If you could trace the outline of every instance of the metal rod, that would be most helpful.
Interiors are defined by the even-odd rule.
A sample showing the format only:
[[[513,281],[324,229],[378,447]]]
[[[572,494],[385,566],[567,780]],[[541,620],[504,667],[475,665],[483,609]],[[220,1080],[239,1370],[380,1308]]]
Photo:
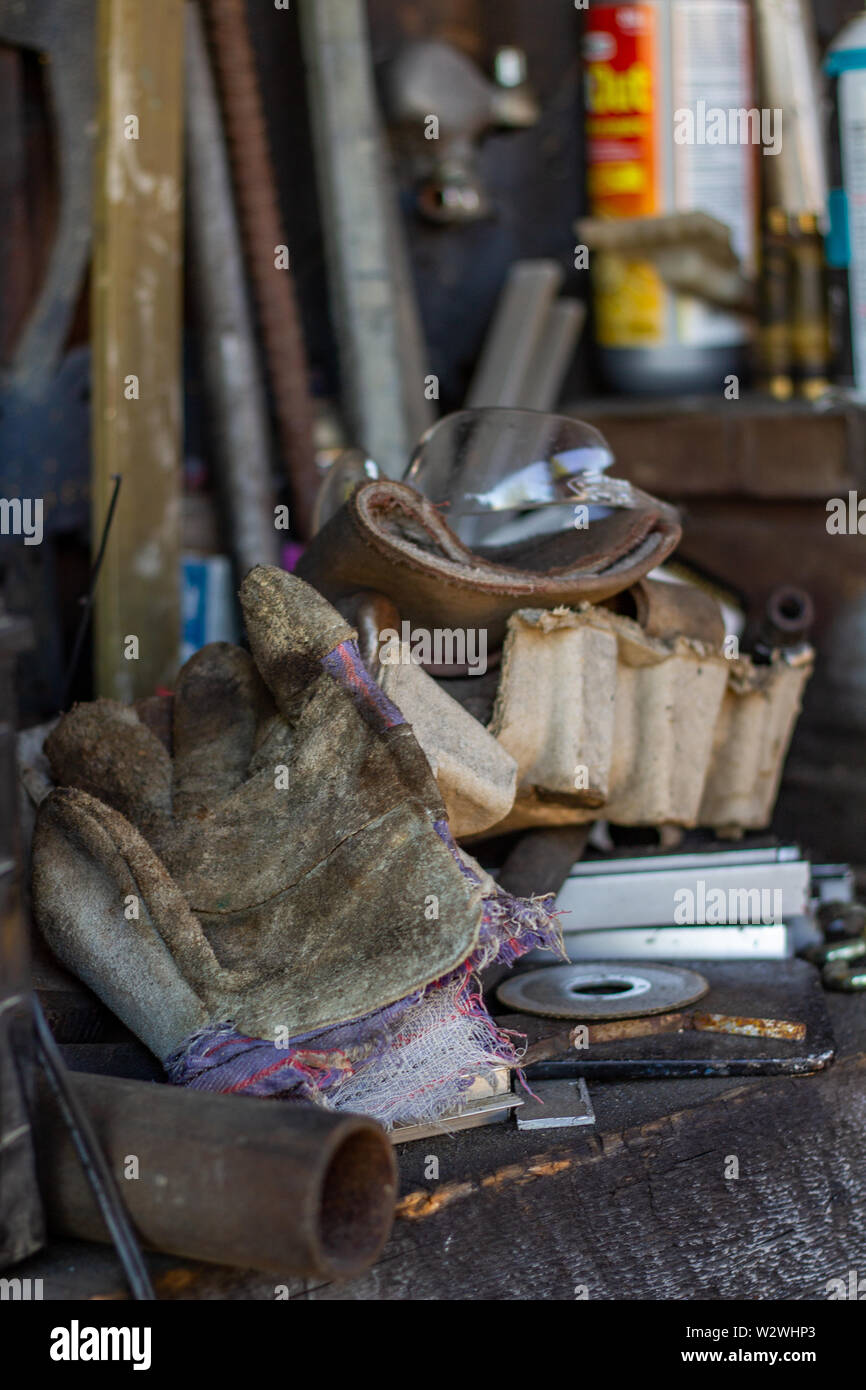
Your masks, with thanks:
[[[92,568],[88,591],[84,601],[84,609],[79,624],[64,683],[61,708],[66,708],[71,687],[77,668],[83,643],[88,629],[92,612],[96,586],[105,554],[110,531],[115,513],[122,477],[119,473],[112,475],[113,488],[103,529],[98,552]]]
[[[274,267],[278,248],[287,244],[277,197],[262,101],[243,0],[206,0],[204,11],[213,48],[214,65],[221,96],[241,228],[262,337],[281,445],[289,477],[293,502],[293,528],[301,539],[309,539],[314,503],[320,481],[315,462],[312,401],[307,360],[291,269]]]
[[[233,201],[231,178],[214,81],[210,67],[200,7],[188,2],[185,15],[185,46],[188,221],[196,314],[201,330],[203,369],[208,405],[209,425],[225,519],[239,583],[255,564],[278,564],[279,550],[274,518],[267,408],[246,286],[241,239]]]
[[[71,1086],[68,1073],[52,1035],[38,998],[34,991],[32,998],[37,1054],[87,1180],[122,1264],[134,1298],[139,1301],[154,1301],[155,1296],[141,1251],[125,1208],[88,1116]]]

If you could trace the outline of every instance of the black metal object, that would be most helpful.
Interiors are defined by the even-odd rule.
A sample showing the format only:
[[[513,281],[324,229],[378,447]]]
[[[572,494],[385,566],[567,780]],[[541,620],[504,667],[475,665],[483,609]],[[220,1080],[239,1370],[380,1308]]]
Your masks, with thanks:
[[[806,641],[815,620],[814,603],[809,593],[793,585],[783,585],[774,589],[767,600],[753,644],[753,658],[757,664],[767,664],[771,662],[775,651],[793,648]]]
[[[866,910],[860,903],[826,902],[818,910],[817,919],[824,936],[824,944],[807,946],[801,953],[802,957],[820,969],[822,982],[825,988],[850,993],[866,992]]]
[[[68,1081],[68,1073],[35,993],[32,1004],[36,1035],[37,1054],[54,1098],[60,1110],[91,1189],[122,1264],[134,1298],[139,1301],[153,1301],[155,1296],[140,1248],[113,1176],[97,1139],[89,1118]]]
[[[806,1025],[805,1042],[699,1032],[668,1033],[576,1050],[566,1057],[529,1066],[526,1073],[529,1080],[583,1075],[588,1080],[607,1080],[789,1074],[809,1074],[827,1067],[835,1056],[835,1042],[818,971],[802,960],[746,960],[742,961],[677,962],[702,973],[710,983],[710,991],[700,1003],[700,1011],[738,1017],[793,1020]]]
[[[95,592],[113,520],[122,479],[121,475],[117,474],[112,476],[114,484],[103,528],[98,552],[92,568],[87,594],[84,600],[84,607],[78,628],[64,684],[61,708],[65,709],[80,657],[81,651],[90,623]]]

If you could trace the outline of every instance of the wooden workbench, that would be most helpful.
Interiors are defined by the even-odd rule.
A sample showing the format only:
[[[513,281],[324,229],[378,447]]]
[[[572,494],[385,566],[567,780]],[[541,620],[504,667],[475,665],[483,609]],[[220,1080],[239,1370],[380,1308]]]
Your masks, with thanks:
[[[838,1061],[828,1070],[810,1077],[625,1082],[590,1086],[597,1122],[593,1129],[521,1133],[507,1123],[405,1146],[399,1151],[401,1194],[394,1231],[380,1259],[366,1274],[347,1283],[322,1285],[287,1279],[288,1297],[317,1300],[573,1300],[581,1294],[596,1300],[827,1299],[827,1282],[854,1269],[866,1274],[866,997],[831,995],[828,999],[839,1046]],[[64,1240],[17,1268],[16,1274],[43,1278],[45,1299],[126,1298],[118,1263],[109,1248]],[[275,1300],[278,1281],[268,1276],[151,1255],[152,1276],[160,1299]],[[439,1181],[424,1180],[431,1154],[439,1161]],[[724,1178],[730,1156],[739,1159],[739,1179]]]

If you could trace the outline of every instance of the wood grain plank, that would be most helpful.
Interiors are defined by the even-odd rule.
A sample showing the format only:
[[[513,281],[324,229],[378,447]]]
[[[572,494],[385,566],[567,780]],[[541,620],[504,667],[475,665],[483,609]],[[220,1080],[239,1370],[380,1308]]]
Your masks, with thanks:
[[[99,21],[100,121],[94,220],[92,533],[96,545],[107,513],[114,473],[123,475],[121,492],[97,594],[95,617],[95,679],[98,694],[128,701],[171,683],[177,670],[180,635],[181,371],[182,138],[182,92],[183,12],[181,0],[101,0]],[[138,637],[138,660],[124,657],[125,638]]]

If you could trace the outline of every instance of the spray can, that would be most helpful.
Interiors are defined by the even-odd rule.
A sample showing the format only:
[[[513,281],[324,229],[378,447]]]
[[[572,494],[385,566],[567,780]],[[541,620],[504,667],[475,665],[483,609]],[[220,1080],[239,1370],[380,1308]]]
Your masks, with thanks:
[[[644,0],[640,3],[593,2],[586,14],[584,35],[589,203],[593,216],[619,218],[701,210],[730,225],[733,245],[748,276],[755,271],[757,230],[756,145],[760,138],[760,113],[755,110],[750,11],[747,0]],[[719,390],[727,374],[743,369],[750,335],[747,320],[688,296],[671,293],[649,261],[608,251],[592,254],[596,333],[603,375],[613,388],[631,392]]]
[[[829,198],[829,231],[826,244],[827,261],[832,268],[847,268],[851,352],[854,386],[858,396],[866,398],[866,15],[866,11],[845,24],[829,49],[823,66],[835,84],[835,118],[838,128],[841,186],[831,190]]]

